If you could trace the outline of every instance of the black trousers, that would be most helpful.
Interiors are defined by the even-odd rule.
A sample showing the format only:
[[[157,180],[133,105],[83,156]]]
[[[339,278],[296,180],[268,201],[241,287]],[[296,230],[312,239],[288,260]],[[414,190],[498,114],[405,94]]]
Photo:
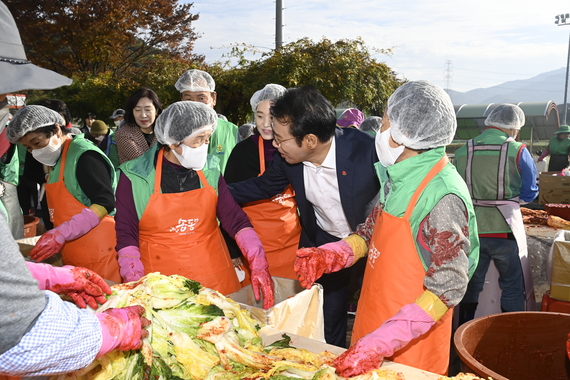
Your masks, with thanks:
[[[568,167],[569,163],[568,155],[562,154],[563,155],[557,154],[552,154],[550,155],[548,171],[556,171],[558,172],[563,170],[564,168]]]
[[[346,348],[347,324],[348,322],[347,313],[349,294],[349,284],[353,267],[349,267],[337,272],[329,274],[324,274],[317,282],[323,286],[324,296],[324,302],[323,309],[324,313],[325,339],[328,344]]]
[[[316,281],[323,286],[324,300],[323,310],[324,314],[325,336],[326,343],[341,347],[346,348],[347,325],[348,321],[347,315],[349,295],[349,286],[352,270],[352,266],[335,273],[325,274]],[[340,240],[339,238],[329,234],[318,228],[316,246]]]

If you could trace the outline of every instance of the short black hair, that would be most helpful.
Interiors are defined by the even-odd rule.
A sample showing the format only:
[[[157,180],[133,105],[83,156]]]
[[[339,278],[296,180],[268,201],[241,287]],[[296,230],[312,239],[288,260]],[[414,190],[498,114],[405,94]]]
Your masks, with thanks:
[[[320,93],[312,86],[304,86],[297,88],[289,88],[281,97],[280,96],[270,108],[271,115],[280,122],[285,124],[289,124],[290,133],[295,139],[299,147],[304,137],[309,134],[314,134],[322,144],[328,141],[335,135],[336,121],[336,113],[332,104]]]
[[[66,123],[65,128],[70,123],[72,119],[70,111],[68,107],[64,101],[57,99],[43,99],[38,102],[38,104],[45,107],[53,110],[57,112],[62,115]]]
[[[150,99],[156,109],[156,118],[162,113],[163,109],[162,103],[160,101],[157,94],[152,90],[148,88],[143,87],[134,91],[127,100],[126,102],[124,119],[126,123],[135,126],[137,125],[134,116],[133,111],[140,99],[145,98],[145,97]],[[154,122],[152,126],[154,129]]]

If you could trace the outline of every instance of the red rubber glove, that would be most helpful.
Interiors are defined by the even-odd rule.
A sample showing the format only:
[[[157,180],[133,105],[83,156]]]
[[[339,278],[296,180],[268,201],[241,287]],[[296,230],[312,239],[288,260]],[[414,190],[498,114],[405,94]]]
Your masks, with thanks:
[[[87,304],[94,309],[98,307],[97,303],[102,304],[106,302],[106,298],[104,294],[111,294],[111,288],[98,274],[86,268],[69,266],[59,267],[54,267],[48,264],[40,264],[29,262],[25,262],[28,268],[35,279],[39,281],[39,289],[44,290],[49,290],[55,293],[68,295],[78,307],[85,308]]]
[[[435,323],[431,316],[419,306],[415,303],[404,305],[396,315],[387,320],[377,329],[360,339],[351,347],[341,355],[335,359],[333,363],[337,373],[343,377],[354,377],[375,369],[379,368],[385,357],[390,357],[398,350],[404,347],[412,340],[428,332]]]
[[[118,263],[120,268],[120,272],[123,282],[130,282],[137,281],[145,275],[144,267],[140,259],[140,252],[138,247],[132,246],[128,246],[123,248],[118,251]]]
[[[96,357],[100,357],[113,350],[122,350],[124,351],[142,348],[142,339],[148,336],[148,331],[143,328],[150,325],[150,321],[142,316],[146,312],[143,306],[137,305],[120,308],[114,308],[106,310],[101,313],[95,313],[100,323],[102,331],[102,345],[100,350]]]
[[[268,264],[263,246],[254,230],[250,228],[240,230],[236,235],[235,239],[242,253],[248,261],[251,272],[251,278],[252,286],[256,300],[260,299],[261,292],[264,298],[263,305],[264,309],[268,309],[274,305],[274,284],[268,269]]]
[[[294,269],[298,276],[301,285],[309,290],[312,286],[323,274],[336,272],[351,265],[354,260],[354,254],[349,244],[343,240],[325,244],[319,247],[303,248],[296,251],[297,256],[294,262]]]
[[[75,215],[68,221],[63,223],[59,226],[43,234],[29,254],[30,258],[38,263],[52,256],[61,250],[66,241],[74,240],[84,235],[99,224],[100,220],[96,213],[88,208],[84,208],[81,213]]]

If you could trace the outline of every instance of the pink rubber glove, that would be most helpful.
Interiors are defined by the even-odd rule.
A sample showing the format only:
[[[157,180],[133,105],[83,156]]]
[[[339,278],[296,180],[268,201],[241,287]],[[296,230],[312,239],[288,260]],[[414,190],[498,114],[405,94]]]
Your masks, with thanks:
[[[85,308],[87,304],[94,309],[98,307],[97,303],[102,304],[106,302],[106,298],[104,294],[111,294],[111,287],[98,274],[86,268],[69,266],[59,267],[54,267],[48,264],[40,264],[29,262],[25,262],[28,268],[35,279],[39,281],[39,289],[53,291],[54,293],[67,295],[72,298],[75,304],[81,308]]]
[[[262,293],[264,298],[263,305],[264,309],[268,309],[274,305],[274,284],[268,269],[268,263],[266,257],[265,252],[256,232],[250,228],[240,230],[236,235],[235,239],[242,253],[248,261],[251,272],[251,280],[256,300],[260,300],[260,293]]]
[[[144,267],[140,259],[140,252],[138,247],[134,246],[128,246],[123,248],[118,251],[118,263],[120,268],[120,272],[123,282],[130,282],[137,281],[145,275]]]
[[[99,352],[96,357],[97,358],[102,356],[113,350],[126,350],[140,349],[142,346],[142,339],[148,336],[148,331],[143,328],[150,325],[150,321],[142,316],[146,312],[143,306],[137,305],[120,308],[114,308],[106,310],[101,313],[95,313],[100,323],[102,331],[102,345]]]
[[[411,303],[402,307],[397,314],[384,322],[379,328],[360,339],[351,347],[341,355],[334,360],[334,365],[338,374],[343,377],[350,377],[357,376],[371,370],[379,368],[385,357],[390,357],[398,350],[404,347],[412,340],[428,332],[435,322],[422,308],[415,303]]]
[[[336,272],[353,264],[354,258],[354,254],[349,244],[343,240],[325,244],[317,248],[302,248],[296,251],[297,256],[294,262],[294,269],[298,276],[301,285],[309,290],[316,280],[320,278],[323,274]]]
[[[88,208],[84,208],[80,213],[75,215],[68,221],[63,223],[59,226],[43,234],[29,254],[30,258],[37,262],[45,260],[61,250],[66,241],[74,240],[84,235],[99,224],[100,220],[96,213]]]
[[[539,162],[543,161],[545,157],[547,157],[550,153],[551,152],[547,149],[545,149],[541,155],[539,157],[537,161]]]

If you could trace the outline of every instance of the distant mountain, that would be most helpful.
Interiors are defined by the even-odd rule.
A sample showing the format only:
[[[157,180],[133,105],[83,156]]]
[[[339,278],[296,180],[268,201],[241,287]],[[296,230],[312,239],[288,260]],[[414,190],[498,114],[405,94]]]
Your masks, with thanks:
[[[466,92],[461,92],[450,90],[450,95],[454,105],[467,104],[511,103],[524,102],[532,102],[553,101],[558,105],[563,105],[564,101],[564,88],[565,84],[566,68],[556,70],[540,74],[534,77],[524,80],[509,81],[493,87],[476,89]],[[570,94],[568,100],[570,103]]]

